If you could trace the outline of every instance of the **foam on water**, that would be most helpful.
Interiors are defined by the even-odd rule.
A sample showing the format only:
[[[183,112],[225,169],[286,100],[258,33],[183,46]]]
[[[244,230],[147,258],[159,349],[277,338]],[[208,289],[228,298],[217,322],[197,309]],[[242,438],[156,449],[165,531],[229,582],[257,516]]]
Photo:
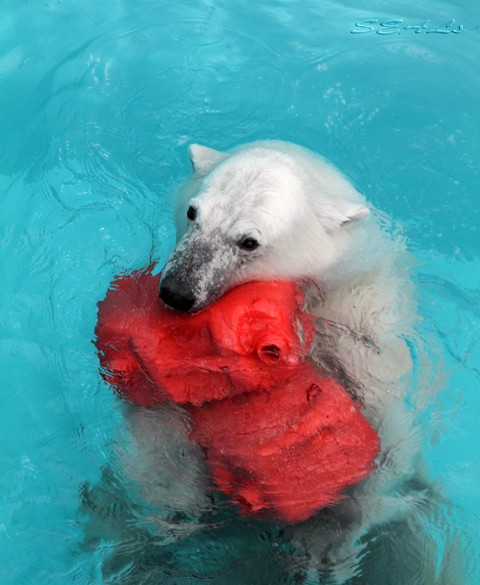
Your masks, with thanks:
[[[479,7],[454,0],[439,2],[302,1],[270,0],[230,3],[226,0],[158,3],[134,0],[17,2],[3,2],[0,17],[0,127],[4,146],[0,155],[0,332],[2,396],[1,429],[0,581],[7,584],[102,583],[108,574],[125,583],[148,582],[154,573],[161,583],[288,583],[276,560],[274,528],[253,529],[234,522],[196,533],[182,545],[164,541],[162,552],[140,534],[117,528],[129,525],[131,511],[113,507],[109,513],[118,527],[97,541],[98,526],[93,530],[89,487],[98,486],[108,464],[116,461],[124,422],[122,407],[101,380],[92,339],[97,306],[115,273],[143,266],[155,258],[163,264],[174,241],[171,202],[175,184],[190,171],[185,146],[194,141],[221,149],[257,139],[281,137],[319,151],[343,170],[366,197],[401,225],[417,263],[415,272],[422,320],[418,327],[433,369],[426,375],[419,352],[414,379],[439,391],[434,404],[419,412],[419,422],[432,438],[423,447],[429,475],[450,503],[440,525],[426,526],[433,542],[458,533],[462,578],[462,585],[480,583],[478,540],[479,527],[480,435],[478,428],[480,369],[480,249],[478,73]],[[96,496],[109,507],[123,486],[111,482],[111,491]],[[421,25],[430,20],[419,32],[403,27]]]

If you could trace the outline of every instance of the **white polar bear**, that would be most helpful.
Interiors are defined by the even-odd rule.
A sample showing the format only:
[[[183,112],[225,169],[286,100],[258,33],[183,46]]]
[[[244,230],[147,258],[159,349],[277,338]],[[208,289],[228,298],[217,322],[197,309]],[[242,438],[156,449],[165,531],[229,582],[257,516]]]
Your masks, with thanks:
[[[403,511],[412,498],[393,497],[394,488],[414,473],[419,436],[412,432],[412,420],[404,405],[406,378],[412,366],[410,355],[405,339],[411,335],[415,312],[408,272],[409,261],[402,238],[388,234],[386,219],[372,208],[340,172],[324,159],[296,145],[279,141],[262,141],[240,147],[228,154],[193,144],[189,151],[195,173],[180,194],[177,215],[178,242],[163,272],[159,295],[165,303],[180,311],[194,312],[206,307],[232,286],[250,280],[283,279],[305,281],[310,308],[323,322],[312,358],[326,368],[334,371],[360,402],[367,417],[378,430],[382,441],[383,461],[377,473],[353,491],[345,506],[356,509],[343,514],[349,517],[349,526],[329,556],[336,560],[351,553],[353,544],[373,523],[384,521]],[[332,533],[327,546],[332,549]]]
[[[381,437],[382,453],[378,468],[369,479],[349,490],[348,497],[304,523],[285,529],[284,538],[308,557],[307,570],[317,571],[324,566],[330,567],[335,582],[342,583],[354,573],[362,539],[372,527],[408,514],[412,507],[422,506],[427,489],[403,489],[416,473],[420,438],[404,400],[412,362],[406,340],[411,337],[416,312],[409,277],[409,258],[400,234],[392,234],[387,220],[370,206],[341,173],[324,159],[300,147],[281,141],[254,142],[225,154],[197,144],[189,147],[194,174],[179,194],[177,220],[178,241],[163,271],[159,296],[170,306],[183,312],[196,312],[206,307],[234,285],[250,280],[284,279],[301,281],[306,291],[309,310],[318,316],[318,334],[311,358],[343,382]],[[137,480],[151,522],[177,539],[179,530],[169,527],[169,512],[185,510],[188,517],[207,512],[212,503],[206,494],[209,478],[200,455],[188,440],[188,422],[180,412],[150,411],[132,408],[129,414],[135,449],[125,454],[127,474]],[[163,519],[154,519],[156,505],[166,513]],[[185,535],[197,529],[189,523]],[[181,453],[177,460],[170,453]]]

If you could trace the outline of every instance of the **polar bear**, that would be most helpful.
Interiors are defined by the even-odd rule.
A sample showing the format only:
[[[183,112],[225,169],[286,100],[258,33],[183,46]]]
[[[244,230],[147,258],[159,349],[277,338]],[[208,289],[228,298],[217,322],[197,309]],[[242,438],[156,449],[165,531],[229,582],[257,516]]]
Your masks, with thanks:
[[[326,515],[343,519],[345,528],[326,531],[326,516],[318,515],[316,535],[312,537],[312,521],[305,528],[292,530],[292,542],[307,542],[308,554],[316,547],[318,557],[337,564],[352,555],[359,540],[372,525],[395,518],[419,501],[411,495],[400,495],[399,487],[416,473],[419,436],[413,430],[412,416],[405,407],[406,384],[412,363],[407,341],[413,334],[415,307],[409,275],[409,259],[402,236],[392,233],[386,218],[372,207],[340,172],[323,158],[299,146],[281,141],[262,141],[242,146],[228,153],[193,144],[189,150],[194,173],[181,192],[177,211],[177,243],[163,271],[159,295],[166,304],[179,311],[196,312],[208,306],[231,287],[249,280],[285,279],[303,282],[310,310],[319,318],[319,334],[311,358],[337,376],[361,405],[366,416],[378,431],[382,441],[383,462],[371,478],[352,491],[349,498]]]
[[[308,309],[316,315],[318,334],[309,357],[339,380],[359,404],[367,418],[380,434],[382,452],[377,469],[367,480],[349,490],[345,499],[301,524],[282,528],[282,539],[306,561],[292,582],[319,582],[319,575],[327,569],[329,582],[344,583],[355,574],[366,536],[381,525],[402,527],[404,541],[412,538],[416,509],[422,509],[432,497],[430,488],[419,478],[420,432],[415,428],[412,411],[406,407],[412,361],[409,348],[412,344],[416,311],[409,271],[411,262],[402,237],[335,167],[323,158],[299,146],[280,141],[262,141],[242,146],[226,153],[195,144],[189,148],[194,173],[181,190],[177,202],[177,242],[162,273],[159,294],[164,303],[176,310],[193,313],[202,310],[233,286],[249,280],[287,279],[299,281],[305,289]],[[152,411],[132,407],[127,414],[133,446],[119,454],[118,459],[124,461],[125,476],[131,477],[141,495],[135,500],[134,523],[140,522],[140,513],[148,518],[151,530],[158,529],[157,541],[181,539],[204,527],[201,520],[212,510],[208,473],[199,449],[188,440],[188,419],[179,409]],[[408,558],[401,571],[405,581],[395,571],[395,585],[413,582]],[[368,583],[391,583],[382,576],[379,582],[374,576]],[[197,517],[198,523],[180,520]],[[135,491],[130,482],[126,490]]]

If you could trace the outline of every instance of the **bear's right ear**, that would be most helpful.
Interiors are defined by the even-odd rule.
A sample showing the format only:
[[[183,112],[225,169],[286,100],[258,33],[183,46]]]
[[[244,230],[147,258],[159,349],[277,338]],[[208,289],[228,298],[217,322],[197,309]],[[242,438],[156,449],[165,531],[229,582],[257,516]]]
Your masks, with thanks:
[[[190,145],[188,150],[190,159],[195,173],[202,175],[206,175],[215,166],[227,157],[228,155],[219,151],[197,144]]]

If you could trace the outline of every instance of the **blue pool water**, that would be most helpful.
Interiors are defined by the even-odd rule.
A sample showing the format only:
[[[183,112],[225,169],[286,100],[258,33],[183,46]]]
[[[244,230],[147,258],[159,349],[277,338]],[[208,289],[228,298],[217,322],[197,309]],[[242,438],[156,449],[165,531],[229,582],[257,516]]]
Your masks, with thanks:
[[[420,417],[428,431],[423,450],[431,479],[453,504],[443,531],[457,531],[464,564],[459,584],[480,584],[480,434],[477,415],[480,410],[480,118],[478,114],[480,4],[455,0],[437,2],[341,0],[178,1],[90,0],[5,0],[0,7],[0,217],[0,361],[1,365],[0,584],[103,583],[102,564],[109,559],[116,535],[107,533],[95,546],[85,546],[86,513],[80,504],[83,485],[95,486],[112,457],[112,443],[123,420],[121,406],[100,379],[93,341],[97,301],[102,298],[115,272],[145,266],[152,258],[164,262],[174,242],[171,202],[175,184],[189,173],[186,145],[194,141],[222,149],[261,138],[283,138],[319,151],[344,171],[363,194],[401,225],[416,261],[415,273],[421,318],[419,329],[438,374],[431,384],[439,394]],[[251,574],[242,581],[230,580],[244,569],[240,561],[233,568],[220,559],[221,547],[212,532],[208,578],[195,578],[194,565],[183,559],[172,562],[159,583],[269,583]],[[257,551],[245,552],[247,565]],[[431,538],[442,539],[441,529]]]

